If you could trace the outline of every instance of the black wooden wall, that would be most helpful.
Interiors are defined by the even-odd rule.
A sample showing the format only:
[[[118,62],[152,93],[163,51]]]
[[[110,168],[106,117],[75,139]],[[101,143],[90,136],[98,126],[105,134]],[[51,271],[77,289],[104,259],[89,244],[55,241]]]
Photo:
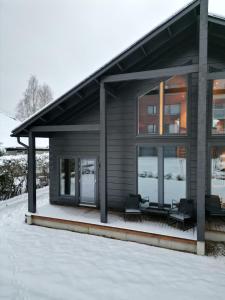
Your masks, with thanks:
[[[145,143],[152,144],[171,144],[178,143],[187,145],[189,150],[187,166],[188,196],[196,200],[197,133],[197,86],[198,74],[193,74],[188,76],[189,89],[188,106],[188,135],[185,137],[173,137],[167,138],[157,137],[139,137],[136,135],[137,129],[137,98],[156,84],[160,79],[155,80],[129,83],[115,90],[118,99],[107,96],[107,119],[108,137],[107,141],[108,149],[108,199],[110,208],[122,209],[124,205],[124,201],[128,194],[137,192],[137,145]],[[92,156],[99,157],[99,133],[68,133],[66,134],[58,134],[50,138],[50,198],[51,202],[57,201],[63,203],[62,199],[59,200],[59,180],[58,161],[60,156]],[[172,52],[165,53],[159,60],[150,65],[146,64],[142,69],[163,68],[191,63],[198,63],[198,52],[195,40],[191,42],[187,40],[184,44],[174,45],[175,47]],[[87,110],[80,115],[75,115],[65,124],[95,124],[99,123],[99,103]],[[225,66],[225,60],[223,55],[213,46],[209,46],[209,64],[214,67]],[[211,105],[209,98],[208,108],[210,112]],[[210,114],[208,114],[208,123],[210,127]],[[99,178],[99,184],[101,184],[101,178]],[[210,99],[210,88],[209,90],[209,97]]]

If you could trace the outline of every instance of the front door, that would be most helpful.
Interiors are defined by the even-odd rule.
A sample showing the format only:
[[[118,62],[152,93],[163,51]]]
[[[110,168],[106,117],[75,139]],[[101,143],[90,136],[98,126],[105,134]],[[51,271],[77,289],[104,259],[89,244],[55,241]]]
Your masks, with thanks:
[[[96,167],[97,163],[95,158],[80,158],[80,163],[79,161],[80,167],[80,177],[79,181],[80,191],[80,204],[92,205],[96,205],[96,193],[97,189],[96,184],[96,180],[97,176],[96,175]]]

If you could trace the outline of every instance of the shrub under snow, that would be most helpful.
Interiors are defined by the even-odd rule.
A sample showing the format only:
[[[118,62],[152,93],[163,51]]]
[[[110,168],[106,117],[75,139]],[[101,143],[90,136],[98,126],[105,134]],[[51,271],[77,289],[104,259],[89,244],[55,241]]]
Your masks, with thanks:
[[[27,190],[27,155],[9,155],[0,157],[0,200],[5,200],[20,194]],[[49,157],[48,153],[36,154],[36,159],[37,179],[45,178],[48,179],[48,175],[49,169],[48,170],[49,162]],[[37,187],[41,186],[40,180],[37,180]]]

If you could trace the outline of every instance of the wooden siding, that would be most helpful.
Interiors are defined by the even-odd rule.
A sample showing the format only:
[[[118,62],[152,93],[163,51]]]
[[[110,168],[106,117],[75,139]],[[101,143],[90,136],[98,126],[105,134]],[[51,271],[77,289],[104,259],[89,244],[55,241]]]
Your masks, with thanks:
[[[196,201],[196,194],[197,136],[197,109],[198,73],[188,76],[189,86],[188,111],[188,137],[164,139],[160,138],[141,138],[136,136],[137,98],[152,87],[159,82],[160,79],[128,83],[123,85],[117,92],[118,99],[113,99],[107,96],[107,127],[108,135],[107,139],[108,151],[107,164],[108,168],[107,172],[108,194],[109,208],[122,209],[124,206],[124,202],[128,194],[137,192],[137,182],[136,149],[138,143],[158,143],[165,144],[178,142],[187,144],[189,148],[189,161],[187,170],[189,183],[188,190],[188,196]],[[99,157],[99,133],[66,133],[68,134],[54,135],[50,140],[50,198],[52,202],[58,199],[58,187],[59,183],[57,165],[57,160],[59,156],[94,156]],[[188,43],[175,47],[176,50],[162,56],[159,60],[148,66],[143,67],[143,70],[153,68],[164,68],[187,64],[187,62],[198,63],[198,51],[194,41]],[[66,124],[99,124],[99,103],[90,109],[67,120]],[[218,53],[210,47],[209,65],[213,66],[224,65],[225,61],[219,51]],[[98,183],[101,184],[101,178]]]

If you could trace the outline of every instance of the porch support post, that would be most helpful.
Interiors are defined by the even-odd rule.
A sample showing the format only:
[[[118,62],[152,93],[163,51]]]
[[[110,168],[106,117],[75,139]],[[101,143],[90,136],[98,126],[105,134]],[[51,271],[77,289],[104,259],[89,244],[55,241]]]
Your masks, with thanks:
[[[106,94],[105,87],[103,82],[101,82],[100,87],[100,219],[102,223],[107,223],[107,126],[106,107]]]
[[[36,169],[35,150],[35,137],[33,132],[29,131],[29,139],[28,158],[28,211],[32,213],[35,213],[36,211]]]
[[[198,117],[197,140],[197,253],[201,255],[205,255],[205,202],[206,180],[206,138],[207,132],[206,127],[207,91],[207,84],[208,68],[207,64],[208,48],[208,0],[200,0],[200,12],[199,35],[199,66],[198,89]]]

